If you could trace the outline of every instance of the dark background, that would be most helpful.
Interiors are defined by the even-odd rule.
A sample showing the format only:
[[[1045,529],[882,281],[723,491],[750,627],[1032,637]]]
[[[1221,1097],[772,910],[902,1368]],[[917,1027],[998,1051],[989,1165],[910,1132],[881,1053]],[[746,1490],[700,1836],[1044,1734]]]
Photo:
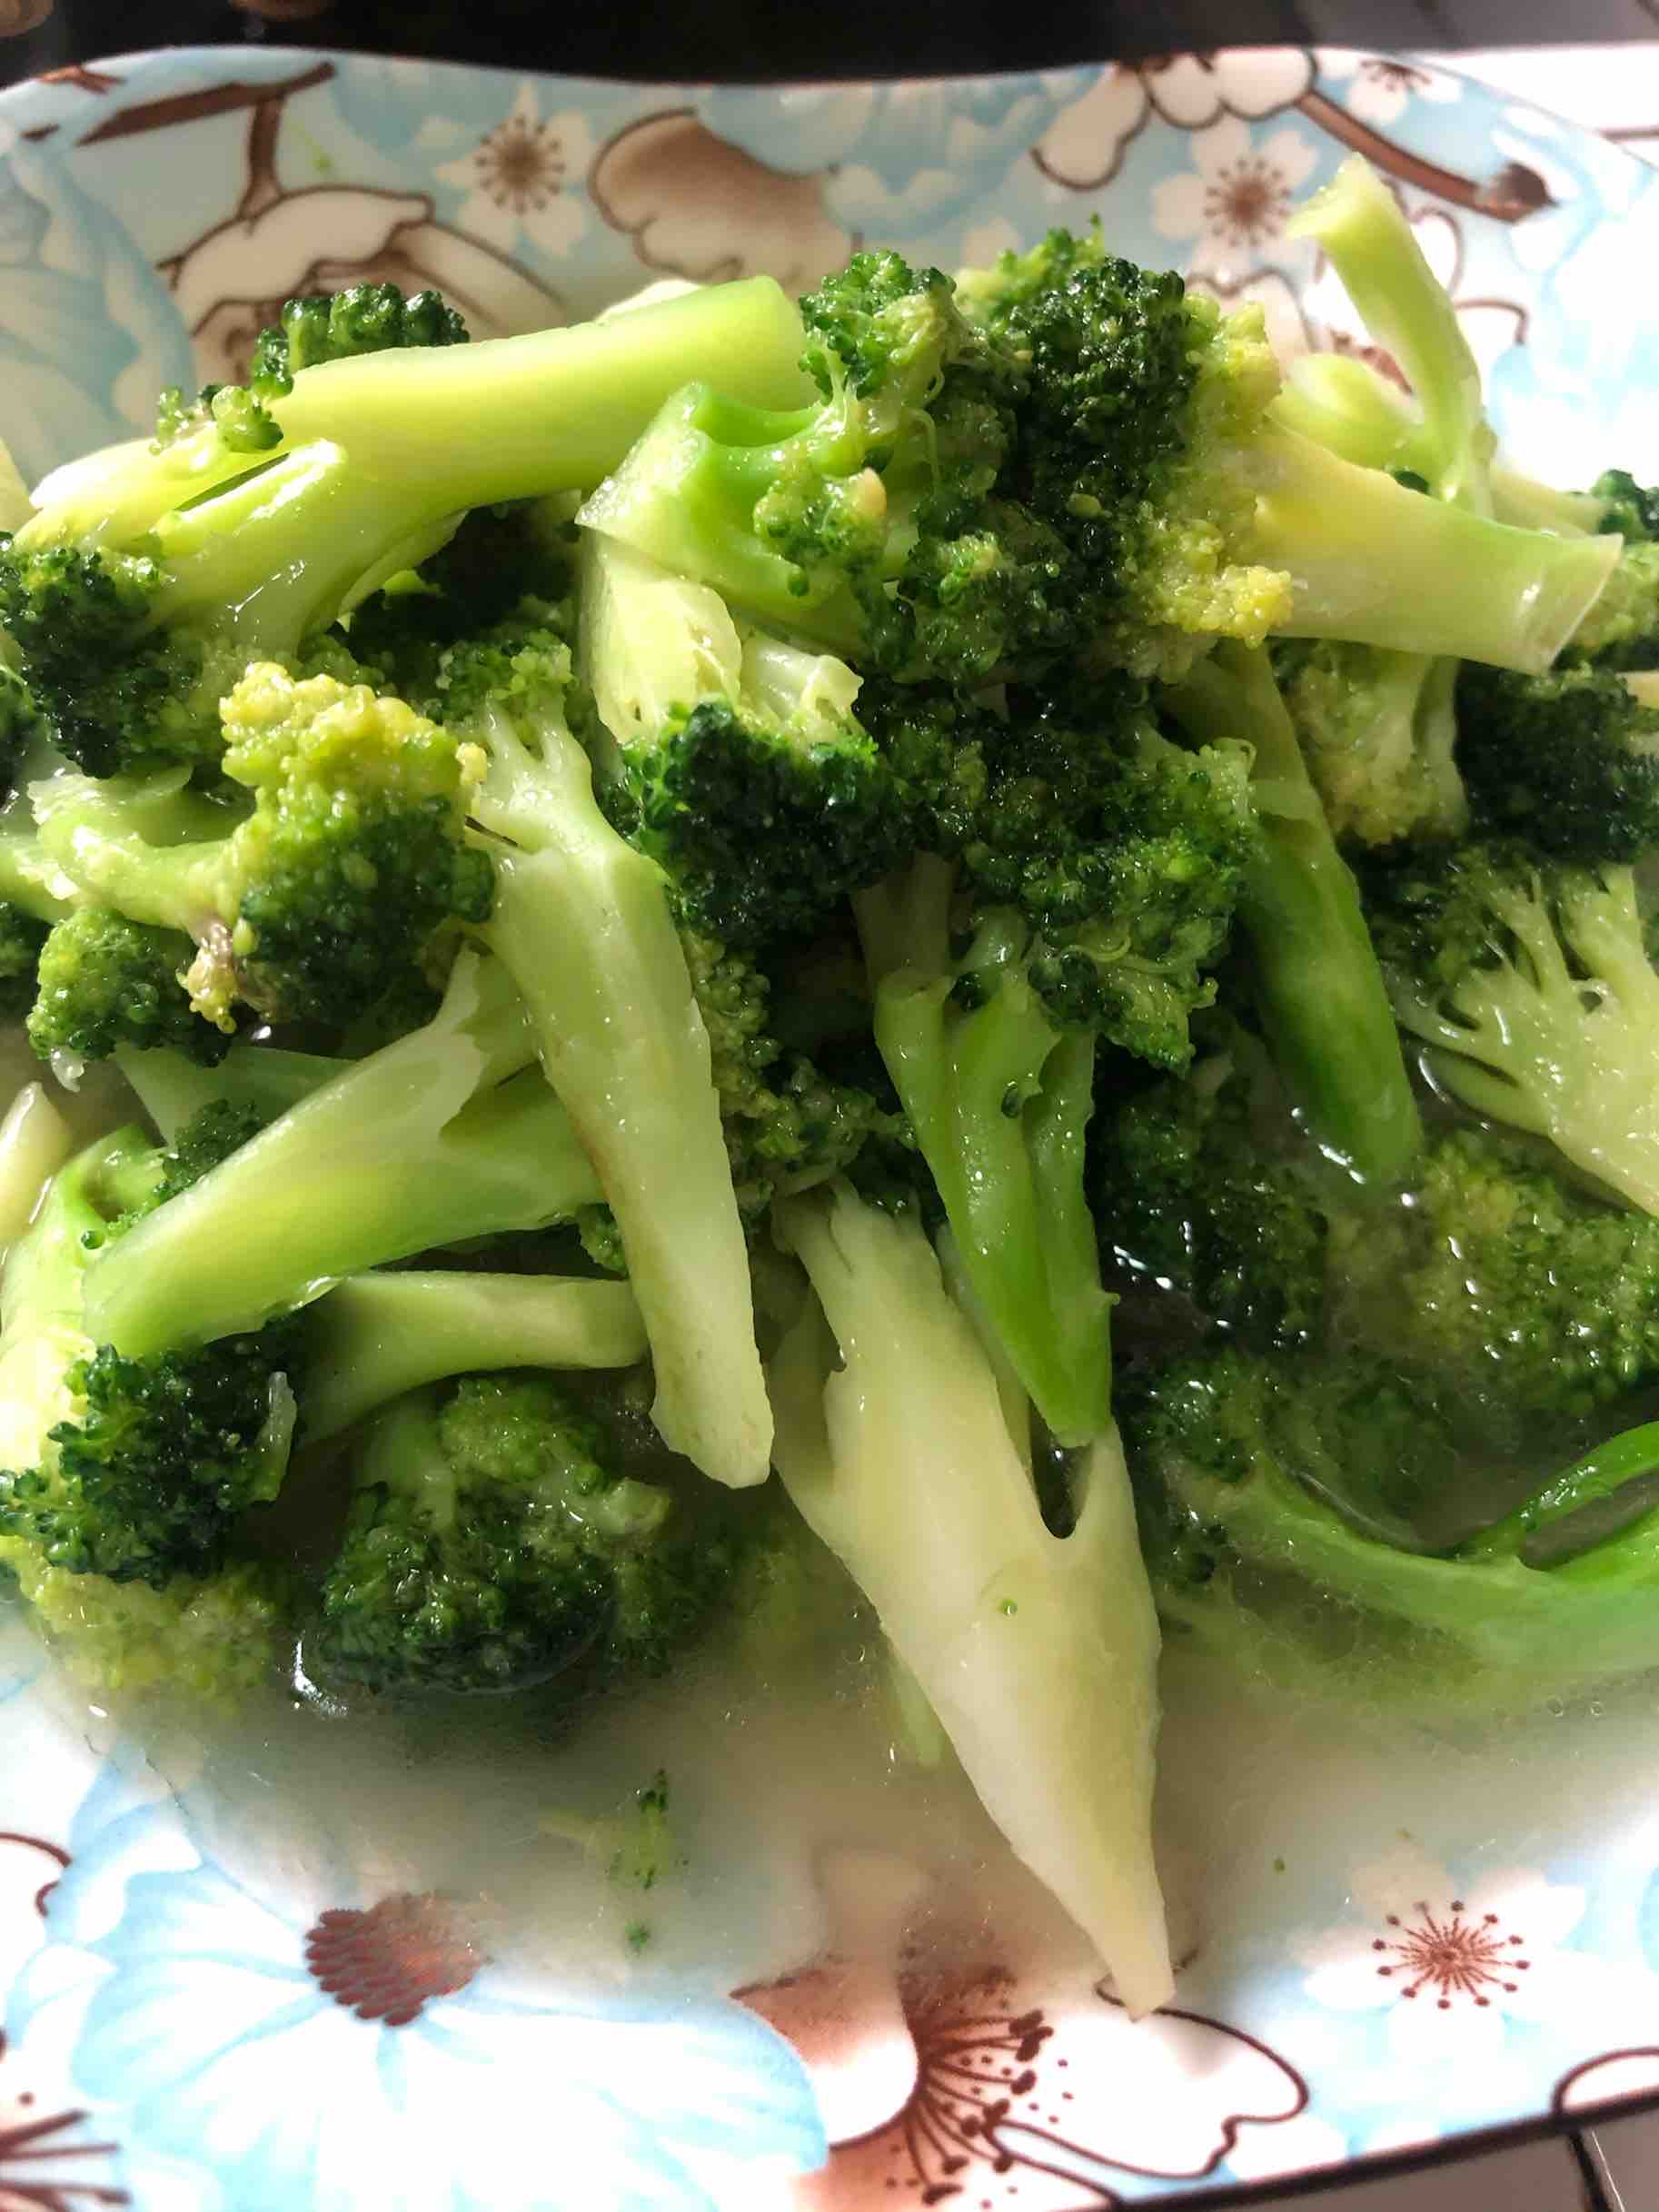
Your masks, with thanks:
[[[947,0],[918,7],[879,0],[0,0],[0,83],[114,53],[175,43],[239,43],[258,39],[623,76],[738,79],[942,72],[1025,67],[1229,44],[1281,43],[1444,48],[1659,37],[1659,0]]]

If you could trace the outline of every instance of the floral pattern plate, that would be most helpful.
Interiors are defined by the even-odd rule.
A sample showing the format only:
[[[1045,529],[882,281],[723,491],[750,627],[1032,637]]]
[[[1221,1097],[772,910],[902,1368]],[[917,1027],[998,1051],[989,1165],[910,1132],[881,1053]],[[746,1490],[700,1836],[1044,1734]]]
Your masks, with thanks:
[[[1659,1810],[1642,1706],[1545,1717],[1516,1741],[1467,1747],[1233,1703],[1177,1681],[1165,1738],[1169,1868],[1184,1953],[1178,2006],[1132,2028],[1065,1944],[1028,1942],[991,1914],[948,1954],[927,1946],[927,1871],[867,1848],[826,1853],[802,1909],[780,1916],[764,1974],[663,1977],[625,1958],[597,1978],[498,1959],[474,1902],[407,1886],[323,1838],[251,1855],[102,1716],[65,1713],[21,1623],[0,1610],[0,2212],[668,2212],[947,2204],[979,2212],[1068,2212],[1145,2202],[1220,2205],[1307,2170],[1659,2093]],[[158,386],[231,374],[283,295],[370,275],[442,287],[483,335],[579,317],[662,273],[710,280],[762,269],[798,287],[865,241],[955,266],[1095,213],[1128,254],[1178,264],[1223,300],[1257,299],[1282,349],[1360,343],[1330,276],[1284,233],[1290,204],[1358,148],[1391,180],[1459,309],[1512,450],[1568,482],[1612,463],[1659,474],[1659,328],[1644,311],[1659,236],[1659,174],[1624,150],[1437,67],[1348,52],[1261,50],[992,79],[766,89],[616,84],[293,51],[153,53],[67,71],[0,95],[0,430],[30,480],[80,449],[144,429]]]

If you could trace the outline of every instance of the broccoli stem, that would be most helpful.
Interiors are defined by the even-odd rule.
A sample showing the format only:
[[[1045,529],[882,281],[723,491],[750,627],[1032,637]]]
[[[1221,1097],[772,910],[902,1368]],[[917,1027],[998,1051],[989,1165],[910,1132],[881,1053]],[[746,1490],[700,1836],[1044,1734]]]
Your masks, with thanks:
[[[1057,1539],[1044,1524],[1030,1478],[1003,1425],[996,1376],[968,1319],[948,1298],[937,1259],[914,1215],[893,1218],[839,1185],[779,1205],[779,1239],[802,1261],[816,1294],[785,1337],[771,1368],[780,1473],[799,1511],[871,1599],[892,1645],[938,1715],[984,1806],[1014,1848],[1098,1948],[1131,2014],[1155,2009],[1171,1989],[1164,1917],[1149,1839],[1158,1632],[1137,1544],[1127,1472],[1114,1429],[1088,1451],[1074,1533]]]
[[[416,480],[435,475],[456,509],[596,484],[618,465],[664,401],[692,378],[709,379],[737,400],[758,407],[789,407],[808,400],[812,388],[799,365],[805,340],[796,307],[774,280],[760,276],[702,288],[621,317],[461,346],[390,350],[316,365],[295,375],[292,392],[271,402],[271,412],[291,447],[316,439],[338,439],[373,473]]]
[[[982,1004],[966,1010],[953,1001],[958,981],[947,944],[954,871],[949,862],[923,855],[904,876],[853,900],[875,992],[875,1037],[945,1205],[963,1270],[1028,1394],[1058,1441],[1077,1445],[1103,1432],[1110,1420],[1110,1301],[1099,1280],[1098,1242],[1083,1192],[1083,1141],[1092,1104],[1093,1037],[1062,1037],[1025,978],[1014,971],[993,977]]]
[[[174,1050],[119,1047],[114,1056],[120,1070],[165,1142],[171,1143],[184,1125],[205,1106],[220,1101],[252,1109],[263,1120],[273,1120],[358,1063],[263,1045],[234,1046],[218,1065],[208,1068]]]
[[[400,1271],[353,1276],[327,1294],[313,1307],[301,1410],[302,1433],[307,1443],[325,1440],[394,1397],[452,1375],[516,1368],[582,1369],[627,1367],[645,1357],[647,1342],[637,1303],[626,1283],[448,1271]]]
[[[1320,352],[1304,355],[1292,364],[1270,412],[1284,429],[1296,432],[1360,467],[1408,472],[1432,481],[1436,456],[1423,422],[1404,395],[1365,361],[1354,355]],[[1571,536],[1600,531],[1608,502],[1594,493],[1559,491],[1501,462],[1494,462],[1489,474],[1493,511],[1498,521]]]
[[[587,756],[569,731],[547,727],[533,757],[501,713],[487,725],[492,764],[472,804],[476,819],[512,846],[495,848],[496,903],[483,935],[515,979],[532,1018],[544,1075],[568,1113],[621,1231],[630,1276],[650,1337],[658,1394],[652,1415],[664,1440],[715,1479],[740,1487],[766,1480],[771,1427],[755,1337],[748,1256],[711,1071],[710,1051],[659,868],[613,830],[596,805]]]
[[[1243,738],[1254,748],[1252,784],[1262,836],[1261,854],[1246,870],[1237,909],[1250,943],[1259,1011],[1282,1079],[1317,1141],[1369,1182],[1400,1181],[1421,1143],[1421,1127],[1390,1001],[1351,873],[1337,850],[1265,652],[1225,641],[1163,699],[1180,726],[1200,744]]]
[[[1287,226],[1288,234],[1312,240],[1330,261],[1374,342],[1390,353],[1404,373],[1422,409],[1419,441],[1429,464],[1419,471],[1442,498],[1485,513],[1490,508],[1487,475],[1495,443],[1485,416],[1480,374],[1446,292],[1435,277],[1396,200],[1363,158],[1345,160],[1333,181],[1298,210]]]
[[[1563,537],[1511,527],[1456,505],[1407,490],[1381,471],[1355,465],[1296,431],[1270,425],[1246,449],[1241,464],[1257,496],[1247,558],[1292,575],[1296,600],[1281,634],[1336,639],[1440,658],[1470,660],[1534,674],[1545,671],[1599,597],[1618,560],[1623,541],[1608,535]]]
[[[469,952],[460,958],[435,1020],[347,1069],[307,1096],[185,1191],[143,1219],[95,1259],[86,1279],[87,1331],[133,1358],[253,1329],[275,1314],[313,1301],[339,1277],[466,1238],[549,1225],[601,1197],[599,1183],[567,1116],[530,1062],[535,1050],[520,1004],[500,969]]]
[[[74,1140],[69,1126],[48,1097],[42,1083],[29,1083],[19,1092],[0,1124],[0,1245],[9,1245],[24,1233],[35,1212],[45,1186],[69,1155]]]

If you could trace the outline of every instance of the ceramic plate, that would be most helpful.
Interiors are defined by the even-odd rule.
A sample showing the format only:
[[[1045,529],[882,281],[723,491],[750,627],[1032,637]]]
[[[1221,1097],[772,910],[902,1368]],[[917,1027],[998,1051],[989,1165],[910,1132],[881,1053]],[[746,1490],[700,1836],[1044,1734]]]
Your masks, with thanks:
[[[0,1611],[0,2207],[63,2212],[129,2202],[145,2212],[656,2212],[948,2204],[972,2212],[1065,2212],[1149,2201],[1219,2206],[1267,2180],[1659,2092],[1659,1803],[1643,1710],[1562,1713],[1495,1746],[1434,1742],[1219,1701],[1214,1686],[1173,1684],[1165,1808],[1183,1961],[1177,2008],[1132,2028],[1063,1946],[1036,1952],[990,1911],[946,1969],[915,1942],[926,1879],[868,1848],[820,1853],[787,1910],[767,1870],[724,1870],[752,1899],[727,1970],[633,1960],[618,1942],[600,1974],[516,1959],[476,1899],[400,1886],[395,1864],[286,1817],[280,1847],[248,1849],[176,1759],[162,1771],[103,1719],[61,1706],[21,1625]],[[153,54],[64,72],[0,96],[0,429],[30,479],[81,449],[146,428],[158,386],[231,376],[284,295],[371,276],[444,289],[482,336],[579,317],[662,273],[710,280],[762,270],[798,288],[866,242],[953,267],[1098,212],[1121,250],[1262,307],[1281,349],[1358,344],[1334,282],[1284,231],[1290,206],[1357,148],[1396,185],[1488,376],[1495,418],[1516,454],[1573,483],[1612,463],[1659,475],[1659,330],[1647,308],[1659,248],[1659,175],[1617,146],[1435,67],[1354,53],[1267,49],[983,80],[759,89],[632,85],[245,47]]]

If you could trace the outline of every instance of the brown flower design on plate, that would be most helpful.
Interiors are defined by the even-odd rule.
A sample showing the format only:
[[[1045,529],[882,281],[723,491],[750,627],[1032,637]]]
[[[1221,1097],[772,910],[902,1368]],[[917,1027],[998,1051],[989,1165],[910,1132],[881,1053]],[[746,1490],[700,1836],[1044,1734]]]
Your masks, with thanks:
[[[832,220],[822,203],[822,174],[794,175],[777,171],[714,134],[688,108],[660,113],[631,124],[602,146],[589,180],[590,195],[607,222],[633,239],[636,253],[647,267],[707,283],[766,273],[790,290],[802,290],[847,259],[859,241]]]

